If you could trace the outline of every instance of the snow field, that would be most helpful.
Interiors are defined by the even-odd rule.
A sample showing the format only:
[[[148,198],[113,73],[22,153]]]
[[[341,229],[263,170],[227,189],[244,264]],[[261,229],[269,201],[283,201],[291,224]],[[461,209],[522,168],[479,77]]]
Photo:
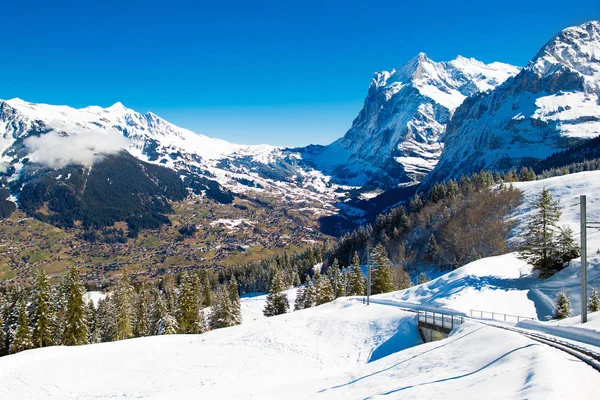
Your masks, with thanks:
[[[202,335],[179,335],[152,337],[77,347],[55,347],[32,350],[0,358],[0,395],[1,399],[101,399],[105,398],[194,399],[201,397],[246,398],[253,394],[295,382],[313,379],[327,373],[343,371],[421,343],[414,315],[389,307],[367,308],[361,304],[342,299],[320,307],[271,318],[245,322],[240,326],[208,332]]]

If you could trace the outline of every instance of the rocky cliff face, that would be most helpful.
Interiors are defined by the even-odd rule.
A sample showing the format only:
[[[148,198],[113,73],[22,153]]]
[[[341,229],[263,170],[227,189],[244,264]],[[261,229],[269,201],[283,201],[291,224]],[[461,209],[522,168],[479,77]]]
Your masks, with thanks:
[[[308,147],[303,155],[318,168],[323,170],[341,182],[359,186],[370,182],[380,186],[392,186],[403,183],[415,183],[421,181],[435,166],[443,150],[441,139],[445,133],[446,125],[457,107],[469,96],[492,89],[517,73],[519,68],[500,63],[485,64],[473,59],[461,57],[449,62],[434,62],[422,53],[398,69],[376,73],[373,78],[363,108],[344,137],[325,147]]]
[[[428,178],[429,183],[484,169],[507,169],[515,166],[528,165],[547,157],[553,153],[600,134],[600,103],[598,97],[600,90],[600,22],[593,21],[583,25],[565,29],[544,46],[520,73],[489,93],[479,94],[467,99],[455,112],[447,126],[442,157],[434,170]]]

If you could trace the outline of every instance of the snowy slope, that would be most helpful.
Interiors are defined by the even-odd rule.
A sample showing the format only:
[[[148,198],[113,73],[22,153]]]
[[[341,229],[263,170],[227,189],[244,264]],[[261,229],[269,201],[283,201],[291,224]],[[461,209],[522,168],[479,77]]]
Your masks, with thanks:
[[[433,62],[423,52],[400,68],[376,73],[373,78],[363,108],[344,137],[326,147],[310,147],[304,150],[303,156],[340,181],[359,186],[370,180],[385,185],[419,181],[433,169],[443,149],[440,140],[445,131],[445,126],[454,111],[468,96],[492,89],[519,72],[519,68],[507,64],[497,63],[485,64],[474,59],[461,57],[449,62]]]
[[[477,95],[467,100],[456,110],[448,124],[444,144],[444,152],[432,174],[427,178],[430,183],[484,169],[508,169],[514,166],[531,164],[573,144],[577,140],[584,140],[600,135],[600,21],[593,21],[582,25],[565,29],[542,48],[539,52],[520,73],[488,93]]]
[[[543,319],[552,314],[555,297],[561,290],[565,290],[570,298],[574,315],[578,315],[580,310],[580,258],[572,260],[569,266],[548,279],[541,280],[533,273],[530,265],[519,259],[517,253],[511,253],[500,256],[485,258],[473,262],[429,282],[402,291],[376,296],[375,299],[390,300],[421,308],[432,309],[442,308],[456,311],[469,315],[471,310],[477,310]],[[587,194],[588,221],[600,221],[600,171],[593,171],[562,176],[536,181],[514,183],[523,193],[523,204],[515,211],[513,217],[517,223],[512,240],[518,246],[518,236],[524,227],[532,209],[531,205],[543,188],[549,189],[554,197],[559,199],[563,210],[558,225],[571,227],[575,233],[575,239],[579,243],[579,194]],[[600,288],[600,230],[588,230],[588,286]]]
[[[572,397],[581,399],[596,398],[600,393],[597,383],[597,372],[567,354],[532,341],[514,333],[470,323],[463,325],[447,340],[422,345],[415,326],[415,317],[392,307],[373,305],[367,307],[357,302],[340,299],[334,303],[286,315],[248,323],[199,335],[177,335],[145,338],[77,347],[55,347],[27,351],[0,359],[0,398],[5,399],[100,399],[117,398],[170,399],[225,398],[356,399],[384,397],[400,398],[479,398],[483,397],[543,399]]]
[[[338,375],[304,382],[284,388],[287,397],[309,399],[352,399],[385,398],[420,399],[426,398],[469,399],[491,398],[506,399],[564,399],[568,398],[593,399],[600,395],[600,389],[597,384],[597,371],[557,350],[539,344],[514,333],[470,323],[462,325],[448,340],[430,343],[403,351],[362,367]],[[284,390],[268,392],[268,398],[278,398]]]
[[[34,350],[0,358],[0,396],[3,400],[16,399],[76,398],[81,399],[115,398],[194,399],[201,397],[216,398],[246,398],[263,391],[295,382],[314,379],[327,373],[336,372],[363,365],[392,353],[421,343],[414,316],[390,307],[373,308],[367,313],[362,304],[342,299],[334,303],[297,313],[245,323],[236,327],[218,330],[201,335],[178,335],[146,338],[79,347],[57,347]]]

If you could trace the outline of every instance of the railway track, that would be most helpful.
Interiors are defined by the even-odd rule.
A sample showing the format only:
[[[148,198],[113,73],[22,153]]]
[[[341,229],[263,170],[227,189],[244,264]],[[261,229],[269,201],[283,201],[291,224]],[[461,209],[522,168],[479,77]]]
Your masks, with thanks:
[[[517,333],[530,339],[567,353],[592,367],[600,373],[600,353],[595,352],[583,346],[563,340],[559,337],[550,335],[541,334],[518,328],[471,317],[461,316],[466,321],[470,321],[484,325]],[[394,306],[391,301],[379,302],[370,300],[374,304],[393,306],[408,312],[417,313],[421,310],[408,308],[404,305]]]

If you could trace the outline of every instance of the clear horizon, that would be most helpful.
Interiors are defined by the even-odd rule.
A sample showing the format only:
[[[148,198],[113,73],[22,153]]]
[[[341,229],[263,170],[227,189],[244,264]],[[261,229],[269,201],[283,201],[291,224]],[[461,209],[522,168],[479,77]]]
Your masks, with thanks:
[[[582,1],[572,1],[567,8],[557,1],[535,2],[508,1],[501,7],[484,4],[472,7],[436,1],[429,3],[427,13],[418,5],[383,1],[375,5],[362,1],[308,1],[297,7],[280,2],[260,1],[250,4],[235,1],[223,6],[207,3],[172,2],[167,5],[157,2],[130,2],[123,4],[109,0],[98,5],[67,1],[58,6],[36,1],[5,5],[4,31],[10,33],[0,52],[6,62],[0,65],[0,98],[8,99],[18,97],[26,101],[82,107],[93,105],[106,107],[118,102],[139,112],[151,111],[175,124],[201,134],[238,143],[295,146],[330,143],[345,134],[361,108],[373,73],[398,67],[422,51],[435,61],[448,61],[460,55],[488,63],[498,61],[523,66],[549,40],[562,29],[600,18],[600,5]]]

